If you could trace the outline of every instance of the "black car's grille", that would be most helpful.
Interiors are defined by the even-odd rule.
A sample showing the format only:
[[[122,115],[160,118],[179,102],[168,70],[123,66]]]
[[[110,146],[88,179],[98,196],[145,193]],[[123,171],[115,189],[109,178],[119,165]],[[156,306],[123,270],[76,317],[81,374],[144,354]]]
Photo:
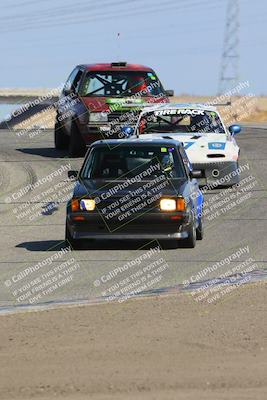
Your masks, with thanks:
[[[124,213],[125,213],[129,210],[135,210],[135,213],[142,213],[153,210],[155,212],[159,211],[159,199],[153,199],[153,197],[148,197],[150,203],[146,205],[140,198],[133,198],[128,202],[122,203],[120,204],[119,200],[115,198],[112,199],[114,200],[106,200],[102,201],[98,204],[97,205],[97,209],[101,214],[106,209],[107,214],[108,212],[112,213],[116,210],[120,210],[119,214]]]
[[[109,227],[114,226],[112,227],[120,226],[124,224],[134,220],[139,221],[141,216],[141,218],[146,215],[150,215],[151,218],[151,213],[158,215],[160,214],[159,204],[159,200],[154,200],[154,202],[152,198],[151,204],[146,204],[141,200],[137,198],[133,198],[127,202],[120,204],[119,199],[114,197],[113,200],[108,200],[102,201],[98,204],[96,210],[101,217],[104,223]],[[152,217],[149,222],[153,221]]]

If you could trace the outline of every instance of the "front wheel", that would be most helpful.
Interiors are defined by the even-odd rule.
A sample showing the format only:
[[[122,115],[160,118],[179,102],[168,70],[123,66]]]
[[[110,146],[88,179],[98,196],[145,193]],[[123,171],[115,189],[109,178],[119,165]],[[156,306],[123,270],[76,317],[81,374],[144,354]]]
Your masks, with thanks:
[[[56,121],[54,131],[54,140],[55,148],[58,150],[63,150],[68,148],[68,144],[69,140],[68,136],[65,134],[64,129],[58,121]]]
[[[73,238],[70,233],[66,222],[65,229],[65,241],[67,246],[71,246],[72,250],[76,250],[80,249],[81,245],[80,241],[76,239]]]
[[[203,225],[202,220],[202,218],[200,218],[198,226],[196,230],[196,239],[198,240],[202,240],[204,235]]]
[[[188,231],[188,238],[184,239],[182,242],[184,247],[189,248],[193,248],[197,245],[196,244],[197,235],[195,222],[192,222]]]
[[[80,132],[76,124],[73,121],[71,128],[69,143],[69,153],[70,157],[75,157],[84,156],[86,148],[84,141]]]

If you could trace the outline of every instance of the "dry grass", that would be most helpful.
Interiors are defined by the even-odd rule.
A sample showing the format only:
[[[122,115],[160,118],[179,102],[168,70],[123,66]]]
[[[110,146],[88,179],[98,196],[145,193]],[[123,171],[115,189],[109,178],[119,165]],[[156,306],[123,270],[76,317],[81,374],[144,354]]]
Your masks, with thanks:
[[[233,122],[244,122],[267,123],[267,97],[251,97],[251,98],[243,96],[244,97],[238,97],[232,98],[232,107],[218,107],[227,126]],[[18,130],[27,129],[34,129],[38,126],[41,126],[51,130],[54,126],[55,116],[55,111],[52,109],[46,111],[40,112],[21,123],[16,125],[14,129]],[[171,98],[171,102],[182,103],[205,103],[214,101],[216,97],[192,96],[183,95]]]
[[[251,97],[242,96],[231,98],[232,103],[232,107],[218,107],[221,112],[226,123],[230,123],[234,121],[247,122],[267,122],[267,97]],[[185,103],[205,103],[215,101],[217,97],[211,96],[191,96],[184,95],[173,97],[172,102]]]

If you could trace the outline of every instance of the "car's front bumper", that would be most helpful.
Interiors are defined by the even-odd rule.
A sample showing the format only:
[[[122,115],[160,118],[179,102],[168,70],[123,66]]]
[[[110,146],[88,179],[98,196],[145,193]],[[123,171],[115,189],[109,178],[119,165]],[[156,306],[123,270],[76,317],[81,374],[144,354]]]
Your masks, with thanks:
[[[95,122],[91,122],[86,125],[84,125],[81,129],[81,133],[86,144],[90,144],[97,140],[120,139],[126,138],[121,129],[124,125],[131,126],[134,128],[134,125],[132,125],[124,123],[120,123],[115,125],[108,122],[99,123]]]
[[[216,162],[192,163],[193,170],[199,170],[202,172],[202,176],[199,180],[199,183],[201,186],[206,185],[214,185],[215,187],[220,186],[231,186],[239,183],[240,179],[240,175],[238,169],[238,161],[218,161]]]
[[[67,225],[69,232],[73,239],[132,239],[136,240],[145,239],[186,239],[188,236],[188,232],[191,224],[190,217],[186,215],[182,218],[178,220],[171,220],[170,216],[176,214],[167,214],[160,213],[152,215],[146,215],[138,216],[133,220],[116,225],[107,225],[100,216],[96,214],[80,213],[72,213],[67,216]],[[76,221],[72,218],[78,215],[86,216],[86,220],[82,221]]]
[[[189,236],[187,231],[166,234],[154,233],[145,234],[137,233],[136,234],[128,232],[120,233],[115,233],[113,232],[104,234],[100,234],[97,232],[85,232],[75,231],[73,235],[73,239],[94,239],[111,240],[109,239],[116,240],[146,240],[144,239],[153,240],[151,239],[158,240],[162,240],[181,239],[185,239]]]

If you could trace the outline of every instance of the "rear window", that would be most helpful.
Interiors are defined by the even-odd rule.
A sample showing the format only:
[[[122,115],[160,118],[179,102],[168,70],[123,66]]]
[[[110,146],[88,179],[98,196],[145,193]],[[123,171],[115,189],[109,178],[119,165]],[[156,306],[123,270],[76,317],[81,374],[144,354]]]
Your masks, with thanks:
[[[130,147],[120,146],[114,149],[104,148],[100,147],[92,150],[82,171],[82,177],[86,179],[99,179],[108,180],[119,179],[126,180],[139,175],[141,180],[150,180],[164,173],[167,177],[172,179],[185,177],[185,171],[183,163],[175,147],[168,147],[164,146],[142,147]]]

